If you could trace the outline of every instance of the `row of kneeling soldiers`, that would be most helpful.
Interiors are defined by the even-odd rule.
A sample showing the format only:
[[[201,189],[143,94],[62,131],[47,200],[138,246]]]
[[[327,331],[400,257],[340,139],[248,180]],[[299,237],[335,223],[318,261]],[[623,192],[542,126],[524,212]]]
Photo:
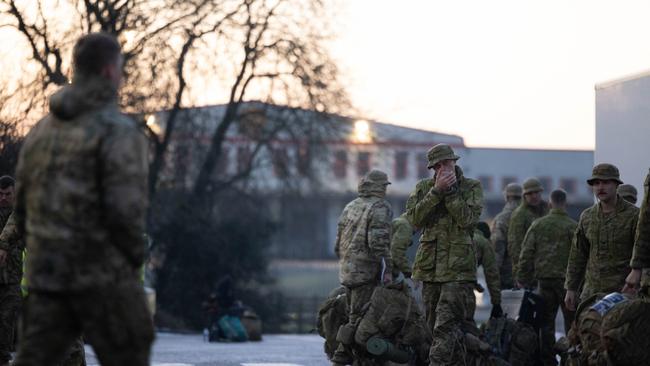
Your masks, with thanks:
[[[387,174],[373,169],[359,181],[358,197],[346,206],[339,219],[335,250],[340,260],[340,288],[334,290],[319,310],[318,331],[325,339],[325,351],[333,365],[387,365],[392,363],[423,365],[555,365],[559,362],[569,365],[650,365],[650,293],[650,260],[650,226],[647,178],[641,210],[616,193],[623,183],[616,167],[610,164],[596,164],[588,181],[598,202],[581,214],[579,223],[566,214],[567,193],[558,189],[550,193],[550,204],[541,199],[542,186],[536,178],[527,179],[522,186],[510,183],[505,190],[506,205],[490,227],[479,219],[483,206],[482,189],[478,181],[465,177],[456,162],[459,158],[450,146],[440,143],[428,151],[428,168],[435,170],[434,177],[419,181],[407,201],[405,212],[394,220],[391,206],[385,198],[389,180]],[[477,266],[483,266],[492,305],[490,320],[477,329],[474,319],[476,303],[474,290],[483,291],[477,280]],[[516,321],[506,316],[501,307],[501,289],[524,295]],[[406,253],[415,232],[420,232],[419,246],[413,265],[408,264]],[[566,337],[555,340],[555,319],[559,308],[564,313]]]

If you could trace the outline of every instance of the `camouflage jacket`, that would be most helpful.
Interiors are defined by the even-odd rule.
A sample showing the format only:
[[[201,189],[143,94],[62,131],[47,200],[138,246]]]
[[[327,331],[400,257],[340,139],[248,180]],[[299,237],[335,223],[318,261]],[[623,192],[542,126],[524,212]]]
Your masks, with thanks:
[[[414,228],[403,215],[392,220],[392,228],[391,247],[390,247],[394,270],[404,273],[411,273],[412,270],[406,255],[407,250],[412,244],[413,234]]]
[[[551,209],[548,215],[534,221],[528,230],[524,239],[520,256],[517,276],[517,280],[526,285],[532,285],[535,279],[553,279],[560,278],[564,280],[572,241],[577,225],[575,221],[568,216],[565,210],[559,209]]]
[[[390,248],[392,209],[390,204],[382,195],[360,189],[360,197],[347,204],[339,219],[335,247],[335,251],[340,260],[339,280],[344,286],[352,287],[375,281],[379,282],[382,268],[382,258],[386,266],[386,272],[391,272],[392,266]]]
[[[491,241],[494,246],[496,257],[497,265],[500,269],[502,267],[508,246],[508,228],[512,212],[517,208],[521,201],[516,201],[511,201],[507,202],[502,211],[496,215],[492,223],[491,232]]]
[[[639,216],[636,234],[635,235],[635,243],[632,260],[630,266],[637,269],[646,268],[650,268],[650,170],[644,182],[644,194]]]
[[[20,154],[17,169],[16,205],[15,210],[17,230],[25,235],[28,254],[26,261],[26,277],[30,289],[55,292],[76,291],[137,279],[144,259],[145,243],[143,237],[147,204],[147,183],[148,165],[146,140],[133,121],[120,113],[116,103],[117,92],[108,82],[100,78],[88,79],[76,78],[72,84],[63,88],[50,98],[50,114],[44,118],[28,133]]]
[[[464,177],[460,168],[456,166],[457,184],[450,192],[438,192],[434,187],[434,180],[430,179],[421,180],[407,201],[407,212],[410,221],[415,226],[422,229],[422,233],[414,264],[413,279],[430,282],[476,281],[476,254],[472,239],[474,227],[478,221],[482,208],[483,197],[480,182]]]
[[[0,210],[0,222],[3,228],[0,237],[0,249],[7,251],[7,258],[4,266],[0,267],[0,284],[5,285],[13,285],[20,284],[23,276],[23,253],[25,246],[24,241],[18,234],[16,228],[14,215],[6,215],[11,213],[11,210]]]
[[[489,240],[485,238],[482,232],[478,230],[475,230],[473,237],[477,255],[477,265],[483,267],[485,277],[492,304],[501,304],[501,293],[499,269],[497,264],[494,250]]]
[[[571,248],[567,270],[565,286],[568,290],[576,291],[580,289],[580,285],[584,280],[584,286],[580,297],[583,299],[597,292],[607,293],[618,291],[623,287],[626,277],[630,270],[629,263],[632,256],[636,226],[639,209],[619,196],[617,200],[616,211],[606,216],[602,213],[600,204],[596,204],[584,211],[581,215]]]
[[[548,204],[544,201],[541,202],[539,206],[530,206],[524,199],[520,205],[513,212],[510,221],[508,231],[508,252],[511,258],[513,266],[513,274],[518,273],[518,263],[524,238],[528,229],[534,220],[544,216],[548,213]]]

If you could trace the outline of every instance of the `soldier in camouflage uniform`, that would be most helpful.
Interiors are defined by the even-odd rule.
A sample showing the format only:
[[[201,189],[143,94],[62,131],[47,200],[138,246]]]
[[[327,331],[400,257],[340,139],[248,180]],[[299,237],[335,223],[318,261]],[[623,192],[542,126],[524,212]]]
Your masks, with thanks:
[[[74,47],[73,56],[74,75],[72,82],[51,97],[49,114],[32,129],[26,138],[19,157],[17,176],[15,220],[18,233],[24,235],[28,253],[26,266],[29,294],[25,307],[25,328],[14,366],[50,365],[60,362],[71,345],[82,333],[93,347],[102,365],[148,365],[153,328],[143,289],[139,279],[145,251],[143,236],[147,206],[147,174],[148,168],[146,139],[133,121],[120,113],[116,101],[122,73],[122,58],[119,45],[113,37],[105,34],[90,34],[81,38]]]
[[[522,244],[527,230],[535,219],[545,216],[548,212],[548,204],[542,199],[541,192],[543,192],[543,188],[539,180],[535,178],[529,178],[523,184],[523,200],[519,207],[514,210],[511,217],[508,230],[508,249],[513,265],[513,274],[515,278],[518,271],[518,262],[521,252]]]
[[[520,257],[517,276],[519,283],[519,287],[528,288],[534,287],[536,282],[539,283],[539,293],[544,300],[544,308],[542,334],[542,357],[545,365],[557,365],[553,348],[555,341],[555,319],[559,307],[563,310],[565,334],[567,333],[573,320],[574,313],[566,308],[563,301],[565,296],[564,282],[571,244],[577,223],[566,214],[566,193],[562,190],[556,190],[551,193],[551,209],[548,215],[534,221],[528,230],[525,236]]]
[[[501,289],[510,289],[514,287],[512,268],[512,261],[508,249],[508,227],[512,213],[520,204],[522,196],[522,188],[519,184],[511,183],[506,186],[504,193],[506,203],[503,209],[493,220],[491,231],[491,240],[495,249],[497,265],[499,269],[501,284]]]
[[[392,233],[390,251],[391,249],[391,257],[393,261],[394,272],[402,272],[406,278],[410,278],[412,273],[411,265],[409,263],[406,254],[407,250],[413,244],[413,236],[416,230],[416,228],[409,222],[406,214],[403,214],[392,221]]]
[[[491,317],[499,317],[503,315],[501,305],[501,283],[499,275],[499,269],[497,265],[495,252],[490,241],[491,234],[490,229],[487,223],[482,221],[478,223],[473,236],[474,244],[476,248],[477,265],[482,266],[492,306]],[[472,322],[474,321],[475,305],[475,301],[470,303],[471,307],[469,312],[471,317],[468,319]],[[478,291],[484,291],[481,286]]]
[[[22,251],[25,244],[21,241],[16,241],[8,242],[0,242],[0,365],[7,365],[11,359],[10,353],[13,348],[14,342],[14,335],[17,317],[22,303],[22,299],[20,289],[20,283],[22,275]],[[7,225],[14,226],[9,220],[13,211],[15,182],[13,178],[8,176],[2,176],[0,179],[0,228],[5,228]]]
[[[632,292],[638,289],[639,285],[641,286],[641,295],[645,297],[650,297],[650,170],[644,182],[644,194],[643,201],[641,205],[635,237],[635,241],[632,259],[630,263],[631,270],[626,280],[626,284],[622,291],[627,292]]]
[[[378,170],[372,170],[361,179],[358,187],[359,197],[346,205],[339,219],[335,248],[336,255],[340,260],[339,281],[346,287],[349,310],[349,322],[340,328],[337,341],[341,342],[332,359],[333,364],[348,364],[352,362],[350,346],[354,343],[354,332],[361,318],[363,307],[369,302],[374,289],[382,280],[385,284],[392,280],[392,264],[390,248],[392,209],[390,204],[385,198],[387,185],[390,184],[386,174]]]
[[[410,223],[423,230],[414,264],[413,279],[424,282],[423,291],[427,322],[432,330],[434,340],[430,353],[430,365],[447,364],[453,359],[458,357],[454,334],[467,323],[468,314],[474,297],[473,292],[476,280],[476,253],[472,240],[474,229],[481,212],[483,196],[481,187],[478,181],[464,177],[461,169],[455,164],[459,158],[448,144],[438,144],[428,151],[428,169],[434,168],[434,178],[421,180],[407,201],[407,211]]]
[[[581,215],[571,248],[565,283],[566,293],[565,302],[568,309],[575,310],[577,302],[577,293],[582,285],[580,296],[580,302],[596,293],[608,293],[620,290],[625,283],[625,278],[630,270],[629,266],[634,246],[634,239],[639,211],[637,207],[617,196],[616,190],[618,185],[623,183],[620,179],[618,168],[610,164],[598,164],[593,168],[592,177],[587,181],[599,202],[585,210]]]
[[[617,192],[619,196],[620,196],[627,201],[633,204],[636,204],[637,200],[637,191],[635,187],[633,185],[629,184],[622,184],[617,188]]]

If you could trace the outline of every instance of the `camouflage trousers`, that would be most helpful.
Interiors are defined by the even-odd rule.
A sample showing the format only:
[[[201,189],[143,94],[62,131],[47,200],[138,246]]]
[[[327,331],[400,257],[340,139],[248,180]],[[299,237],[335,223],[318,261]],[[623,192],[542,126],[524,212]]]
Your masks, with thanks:
[[[101,365],[106,366],[130,365],[137,366],[149,365],[150,348],[154,337],[152,321],[141,284],[136,281],[74,293],[52,293],[31,291],[24,308],[25,328],[14,366],[39,366],[56,364],[62,362],[67,352],[83,334],[95,351]]]
[[[495,249],[497,264],[499,270],[501,289],[510,289],[514,287],[513,273],[513,269],[512,260],[506,246],[497,243]]]
[[[22,304],[22,297],[19,284],[14,285],[0,285],[0,364],[3,364],[12,359],[10,353],[14,347],[14,337],[18,315]]]
[[[341,327],[350,326],[358,326],[358,324],[362,319],[366,304],[370,302],[373,292],[377,285],[375,282],[353,287],[346,287],[346,293],[347,307],[349,312],[348,323]],[[340,342],[334,355],[333,360],[336,360],[345,355],[352,357],[353,350],[350,345],[345,345]],[[365,355],[365,350],[355,346],[354,351],[354,356],[356,364],[362,362]]]
[[[558,365],[553,348],[555,344],[555,320],[557,315],[558,309],[561,309],[564,319],[564,328],[567,335],[576,313],[568,310],[564,303],[564,299],[566,292],[564,288],[564,279],[558,278],[551,279],[539,279],[539,293],[544,301],[543,326],[541,329],[541,340],[542,347],[541,352],[544,365]]]
[[[437,283],[425,282],[423,288],[423,298],[425,305],[427,324],[432,327],[433,341],[429,353],[430,366],[455,364],[452,360],[458,359],[460,350],[458,344],[464,329],[470,325],[468,320],[472,305],[470,303],[475,301],[474,291],[474,284],[467,282],[459,282]]]

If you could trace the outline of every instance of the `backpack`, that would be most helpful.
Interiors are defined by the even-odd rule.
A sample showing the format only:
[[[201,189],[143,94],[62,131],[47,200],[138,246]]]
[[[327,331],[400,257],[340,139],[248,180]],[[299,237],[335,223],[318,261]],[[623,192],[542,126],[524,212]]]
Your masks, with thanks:
[[[502,361],[514,366],[521,365],[534,365],[536,361],[539,345],[537,332],[532,325],[506,317],[490,318],[487,323],[482,325],[482,338],[486,340],[490,347],[493,354]]]
[[[602,320],[601,329],[601,335],[602,345],[611,364],[616,365],[650,365],[650,338],[649,334],[650,326],[650,302],[638,299],[618,303],[606,313]]]
[[[244,327],[239,317],[234,316],[230,315],[224,315],[218,320],[216,324],[218,329],[218,339],[222,339],[227,341],[238,342],[244,342],[248,340],[248,336]],[[209,337],[213,339],[213,336]]]
[[[338,346],[336,339],[337,334],[340,327],[348,322],[348,318],[347,299],[344,286],[334,290],[324,302],[320,306],[318,310],[318,315],[316,327],[319,335],[325,339],[324,350],[329,359],[333,358],[334,353]]]

